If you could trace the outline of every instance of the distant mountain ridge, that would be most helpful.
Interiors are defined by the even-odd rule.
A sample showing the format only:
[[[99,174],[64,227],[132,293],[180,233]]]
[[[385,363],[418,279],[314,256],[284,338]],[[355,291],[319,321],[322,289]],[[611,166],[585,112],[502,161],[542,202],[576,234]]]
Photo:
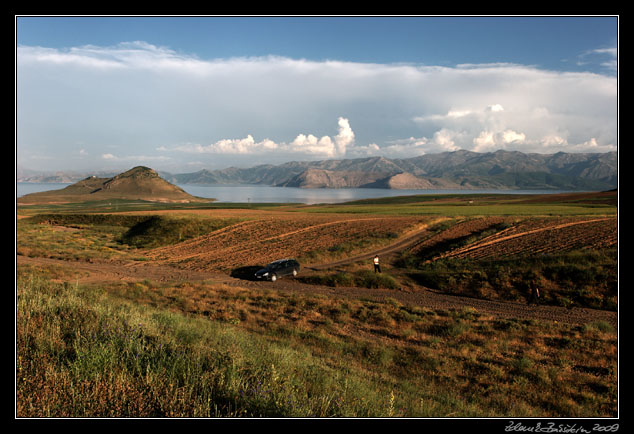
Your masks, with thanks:
[[[161,177],[174,184],[210,185],[215,184],[256,184],[308,188],[375,188],[398,189],[515,189],[606,190],[616,188],[618,183],[618,152],[602,153],[568,153],[560,152],[553,154],[524,153],[516,151],[500,151],[485,153],[460,150],[403,159],[390,159],[383,157],[313,161],[294,161],[277,165],[263,164],[248,168],[233,167],[215,170],[204,169],[196,172],[175,174],[159,171]],[[70,182],[79,180],[78,176],[60,172],[54,175],[37,176],[31,173],[16,180],[25,182]]]
[[[210,171],[205,169],[197,172],[172,175],[165,174],[166,179],[178,184],[260,184],[306,188],[339,188],[350,187],[404,189],[540,189],[599,190],[616,188],[618,179],[618,161],[616,152],[575,154],[561,152],[554,154],[527,154],[515,151],[499,151],[487,153],[479,153],[462,150],[402,159],[390,159],[383,157],[316,161],[290,162],[278,165],[260,165],[246,169],[230,168]]]

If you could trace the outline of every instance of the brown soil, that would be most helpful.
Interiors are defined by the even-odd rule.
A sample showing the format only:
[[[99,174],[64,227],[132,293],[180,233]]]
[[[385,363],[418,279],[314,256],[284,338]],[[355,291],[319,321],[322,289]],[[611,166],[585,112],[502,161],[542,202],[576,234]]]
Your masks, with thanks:
[[[17,256],[17,264],[56,265],[69,267],[79,273],[78,284],[91,284],[104,282],[149,280],[159,282],[203,281],[241,287],[274,289],[280,291],[382,300],[390,297],[402,303],[437,309],[453,309],[474,308],[480,313],[505,318],[545,320],[580,325],[596,321],[606,321],[616,328],[618,324],[617,312],[580,308],[566,308],[554,306],[528,306],[524,303],[493,301],[443,294],[422,287],[410,286],[395,290],[356,288],[335,288],[305,284],[291,278],[283,278],[275,282],[258,282],[231,277],[227,271],[233,267],[266,263],[270,259],[293,256],[306,251],[307,247],[328,247],[340,240],[398,228],[400,237],[347,258],[327,263],[308,264],[302,268],[302,274],[339,267],[361,261],[366,261],[370,270],[370,258],[375,254],[380,255],[384,264],[388,264],[387,258],[405,249],[419,248],[424,244],[459,235],[458,231],[469,234],[498,222],[499,218],[475,219],[451,227],[452,234],[444,233],[433,236],[426,230],[433,221],[410,218],[362,218],[291,215],[281,213],[238,223],[210,234],[177,245],[146,252],[151,262],[94,260],[86,262]],[[465,248],[450,252],[451,255],[462,256],[485,252],[494,245],[498,252],[512,252],[521,249],[542,247],[546,251],[551,245],[575,247],[579,244],[602,245],[616,243],[616,218],[603,219],[587,218],[558,221],[549,220],[541,226],[517,225]]]
[[[496,257],[510,256],[525,252],[532,252],[532,254],[543,254],[587,248],[599,249],[611,247],[617,245],[617,221],[615,217],[608,218],[580,219],[561,219],[530,220],[520,223],[461,249],[457,249],[443,256],[448,257],[457,257],[477,259]]]
[[[240,267],[266,264],[274,260],[286,257],[305,258],[324,254],[331,256],[341,249],[352,249],[349,253],[359,250],[363,240],[377,247],[394,241],[394,237],[399,238],[426,227],[429,220],[416,217],[356,217],[332,215],[308,215],[289,213],[265,213],[254,219],[241,222],[211,233],[179,244],[156,249],[145,253],[154,263],[167,264],[192,270],[206,270],[211,269],[228,271]],[[313,264],[309,258],[303,263],[308,266],[317,266],[319,262]]]

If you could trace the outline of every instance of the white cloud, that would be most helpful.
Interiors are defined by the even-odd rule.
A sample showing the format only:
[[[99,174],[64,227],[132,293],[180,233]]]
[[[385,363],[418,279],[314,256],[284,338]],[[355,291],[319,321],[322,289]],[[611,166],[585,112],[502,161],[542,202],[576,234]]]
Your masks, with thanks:
[[[594,63],[600,65],[608,71],[615,73],[618,67],[618,47],[610,47],[608,48],[604,48],[589,50],[581,54],[577,63],[579,65],[586,65],[590,63]]]
[[[136,155],[118,156],[111,153],[106,153],[101,155],[101,159],[105,160],[123,162],[136,162],[142,164],[145,162],[156,162],[169,161],[170,158],[166,156],[140,155]]]
[[[492,105],[487,107],[486,110],[492,112],[500,112],[504,111],[504,109],[502,105],[498,104],[494,104]]]
[[[329,157],[333,157],[337,155],[337,151],[333,142],[329,136],[324,136],[318,140],[316,136],[310,134],[307,136],[304,134],[299,134],[290,145],[283,146],[284,150],[286,151],[290,149],[294,152],[315,155],[321,155]]]
[[[473,150],[477,152],[487,152],[494,151],[498,149],[506,149],[508,144],[516,142],[523,143],[526,138],[525,134],[508,129],[500,132],[486,131],[482,131],[478,137],[473,140],[475,146]]]
[[[256,142],[250,133],[245,139],[223,139],[208,145],[188,144],[176,146],[174,150],[190,153],[207,154],[228,154],[259,155],[274,151],[332,158],[339,157],[345,157],[350,145],[354,144],[354,133],[347,118],[339,117],[338,122],[339,128],[334,140],[329,136],[323,136],[319,139],[313,134],[299,134],[289,143],[277,143],[268,139]],[[163,152],[169,150],[164,145],[160,148]]]
[[[529,152],[577,151],[582,149],[617,150],[617,78],[587,73],[564,73],[505,63],[451,67],[298,60],[273,56],[206,60],[143,42],[131,42],[109,47],[86,46],[63,49],[18,46],[17,54],[17,144],[25,165],[31,156],[57,158],[59,166],[67,163],[69,155],[77,155],[80,147],[89,155],[101,155],[113,162],[129,158],[117,150],[124,149],[139,156],[170,152],[171,161],[187,165],[195,153],[200,163],[243,158],[259,164],[269,158],[335,158],[367,155],[406,156],[460,149],[492,149],[498,146]],[[121,156],[106,154],[86,143],[104,143]],[[615,50],[595,54],[614,58]],[[336,134],[332,130],[332,119],[338,119]]]
[[[346,148],[354,144],[355,135],[350,126],[348,119],[342,118],[338,118],[339,132],[335,137],[335,141],[338,155],[346,155]]]

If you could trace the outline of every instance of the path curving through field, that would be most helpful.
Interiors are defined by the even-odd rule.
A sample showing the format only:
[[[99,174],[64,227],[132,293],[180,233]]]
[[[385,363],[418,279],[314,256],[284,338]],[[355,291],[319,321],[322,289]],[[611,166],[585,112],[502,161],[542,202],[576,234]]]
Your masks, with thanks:
[[[486,300],[446,294],[413,285],[396,290],[372,289],[355,287],[335,288],[303,283],[293,278],[283,278],[274,283],[244,280],[232,276],[213,265],[224,259],[226,266],[247,265],[246,258],[256,263],[285,252],[299,252],[305,248],[314,248],[314,244],[330,245],[356,234],[367,236],[379,230],[390,230],[401,225],[400,237],[383,246],[339,260],[322,263],[309,264],[303,268],[306,272],[330,270],[365,260],[370,268],[373,255],[379,255],[386,264],[391,256],[423,244],[483,230],[504,220],[503,218],[464,221],[454,226],[458,232],[432,234],[429,229],[449,217],[420,220],[410,218],[378,217],[323,216],[265,215],[239,222],[200,237],[174,245],[145,252],[150,261],[92,259],[91,262],[45,258],[34,258],[17,254],[16,265],[58,266],[75,271],[72,283],[90,285],[111,282],[133,282],[147,280],[167,285],[188,281],[251,288],[368,299],[395,299],[402,303],[435,309],[455,309],[472,308],[483,314],[504,318],[547,320],[580,325],[595,321],[605,321],[616,328],[618,324],[618,312],[579,308],[568,309],[556,306],[527,306],[523,303]],[[539,227],[513,227],[482,239],[473,244],[447,252],[447,255],[470,254],[476,250],[550,231],[564,230],[578,225],[595,224],[617,218],[607,217],[567,221]],[[609,223],[608,231],[615,242],[615,224]],[[259,230],[262,237],[253,239],[254,230]],[[277,225],[273,231],[269,225]]]
[[[310,265],[308,268],[316,271],[332,269],[362,261],[371,261],[375,254],[384,259],[394,254],[405,250],[411,247],[420,241],[424,236],[428,235],[428,228],[447,218],[441,218],[425,224],[421,225],[414,230],[409,232],[394,243],[372,250],[362,254],[358,254],[344,259],[320,264]]]
[[[482,314],[502,318],[511,319],[553,321],[575,325],[582,325],[602,320],[610,324],[616,329],[618,325],[618,312],[581,308],[570,309],[556,306],[530,306],[515,302],[492,301],[440,293],[425,289],[405,290],[372,289],[355,287],[337,288],[302,283],[292,278],[281,279],[276,282],[266,282],[242,280],[225,274],[212,271],[190,270],[182,269],[163,264],[104,261],[83,262],[48,258],[34,258],[17,255],[17,265],[58,266],[71,268],[79,275],[71,281],[79,285],[92,285],[111,282],[134,282],[146,280],[167,284],[182,282],[205,282],[230,286],[272,290],[309,295],[318,294],[344,298],[349,297],[357,299],[373,299],[379,301],[394,299],[401,303],[433,309],[446,309],[444,310],[471,308]]]

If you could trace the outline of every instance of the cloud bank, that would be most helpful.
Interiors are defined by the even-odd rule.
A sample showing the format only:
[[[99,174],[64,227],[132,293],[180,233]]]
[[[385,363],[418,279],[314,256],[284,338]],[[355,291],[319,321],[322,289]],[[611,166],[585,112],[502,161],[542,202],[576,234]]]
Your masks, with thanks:
[[[332,158],[346,157],[348,146],[354,144],[354,134],[347,119],[341,117],[338,119],[339,133],[333,138],[326,136],[319,138],[311,134],[299,134],[291,143],[276,143],[272,140],[266,139],[256,142],[251,135],[241,139],[223,139],[209,145],[193,144],[187,144],[174,147],[173,150],[196,154],[250,155],[259,155],[277,151],[294,154],[314,155]],[[162,147],[160,151],[169,151],[169,148]]]
[[[454,67],[399,64],[375,64],[266,57],[207,60],[143,42],[132,42],[110,47],[84,46],[67,49],[21,46],[17,48],[17,128],[18,162],[27,165],[49,165],[127,162],[143,158],[168,166],[225,166],[236,162],[248,164],[307,158],[333,158],[373,156],[404,157],[462,149],[481,152],[502,149],[530,152],[603,152],[617,150],[617,81],[614,76],[548,71],[517,64],[458,65]]]

